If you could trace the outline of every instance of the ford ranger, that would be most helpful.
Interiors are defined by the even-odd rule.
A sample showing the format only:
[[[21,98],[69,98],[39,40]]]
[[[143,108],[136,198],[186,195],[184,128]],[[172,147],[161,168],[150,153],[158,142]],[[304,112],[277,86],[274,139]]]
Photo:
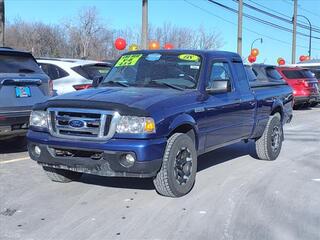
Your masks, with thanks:
[[[29,153],[32,159],[38,162],[47,173],[51,180],[59,182],[67,182],[78,179],[85,173],[103,176],[112,176],[152,178],[157,192],[164,196],[179,197],[188,193],[194,185],[197,171],[197,156],[207,152],[240,141],[254,140],[258,158],[266,160],[275,160],[280,152],[283,139],[283,125],[292,119],[292,89],[285,83],[273,86],[264,85],[251,88],[240,56],[234,53],[218,51],[170,50],[147,51],[128,52],[120,57],[106,77],[94,80],[94,88],[56,97],[34,107],[30,119],[30,128],[27,135]]]

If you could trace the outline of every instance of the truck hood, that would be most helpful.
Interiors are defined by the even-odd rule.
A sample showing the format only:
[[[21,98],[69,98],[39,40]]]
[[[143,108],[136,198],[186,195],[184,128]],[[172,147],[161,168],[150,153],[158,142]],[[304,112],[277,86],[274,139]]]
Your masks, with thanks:
[[[152,105],[167,99],[170,98],[185,94],[187,92],[173,89],[165,88],[151,88],[143,87],[145,88],[127,87],[100,87],[102,88],[91,89],[78,91],[58,96],[51,100],[80,100],[105,102],[123,104],[131,107],[143,109],[145,110]]]

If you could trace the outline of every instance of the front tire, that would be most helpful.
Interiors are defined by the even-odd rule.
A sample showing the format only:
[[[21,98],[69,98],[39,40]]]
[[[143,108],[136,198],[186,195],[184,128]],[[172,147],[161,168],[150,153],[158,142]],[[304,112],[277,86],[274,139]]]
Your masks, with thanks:
[[[163,159],[162,167],[156,176],[153,181],[156,189],[158,193],[164,196],[173,197],[180,197],[185,195],[190,192],[194,185],[196,176],[197,168],[197,154],[195,144],[191,138],[187,134],[179,133],[174,133],[168,140]]]
[[[62,169],[58,169],[50,167],[44,166],[43,165],[43,169],[46,173],[49,179],[55,182],[67,183],[72,181],[80,179],[82,175],[82,173],[70,171]]]
[[[257,154],[259,159],[272,161],[276,159],[280,153],[282,147],[283,137],[283,131],[280,114],[277,113],[272,116],[269,117],[269,120],[263,134],[260,138],[256,140],[255,145]]]

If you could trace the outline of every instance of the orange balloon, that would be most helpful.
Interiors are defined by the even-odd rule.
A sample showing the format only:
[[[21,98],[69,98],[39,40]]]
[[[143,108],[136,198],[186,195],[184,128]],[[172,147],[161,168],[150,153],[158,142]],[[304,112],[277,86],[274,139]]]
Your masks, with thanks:
[[[156,50],[160,49],[160,45],[158,41],[153,40],[149,42],[149,49],[152,50]]]
[[[311,60],[310,59],[310,57],[309,56],[305,56],[305,61]]]
[[[257,48],[253,48],[251,51],[251,55],[255,57],[257,57],[259,54],[259,50]]]

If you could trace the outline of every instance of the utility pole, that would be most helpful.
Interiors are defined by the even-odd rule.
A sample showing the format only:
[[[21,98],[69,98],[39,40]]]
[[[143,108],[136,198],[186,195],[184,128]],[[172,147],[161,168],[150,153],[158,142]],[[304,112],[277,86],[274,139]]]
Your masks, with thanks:
[[[241,57],[242,55],[242,28],[243,12],[243,0],[239,0],[238,3],[238,27],[237,44],[237,52]]]
[[[291,63],[294,64],[295,64],[296,58],[296,38],[297,22],[297,11],[298,3],[297,1],[299,0],[294,0],[294,13],[292,21],[293,19],[293,27],[292,44],[292,58]]]
[[[147,49],[148,35],[148,0],[142,0],[142,24],[141,41],[141,48],[143,49]]]
[[[0,46],[4,46],[4,39],[5,23],[5,13],[4,0],[0,0]]]

